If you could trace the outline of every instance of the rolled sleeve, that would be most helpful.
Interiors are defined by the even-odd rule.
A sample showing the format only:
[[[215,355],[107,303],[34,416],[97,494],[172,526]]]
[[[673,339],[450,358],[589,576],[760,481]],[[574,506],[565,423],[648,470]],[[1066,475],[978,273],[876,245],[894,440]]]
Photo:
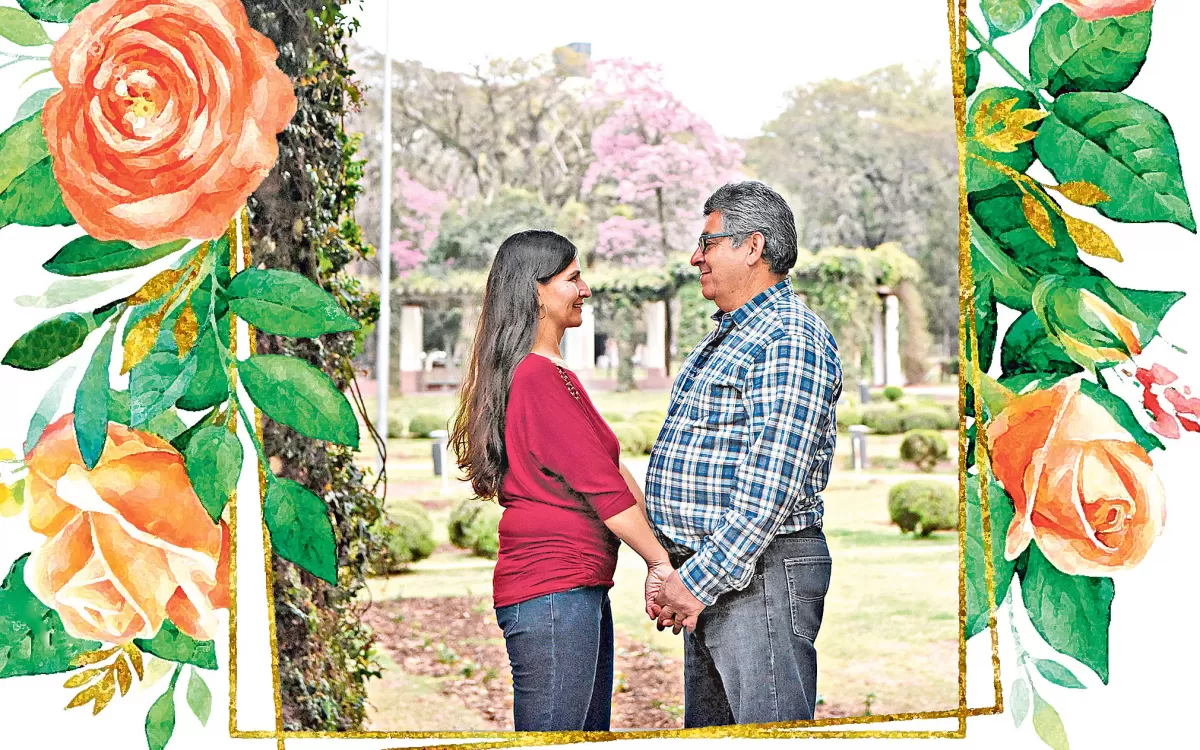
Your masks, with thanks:
[[[753,441],[737,471],[728,503],[715,527],[696,552],[679,570],[682,581],[691,593],[708,607],[723,593],[749,585],[758,558],[804,497],[804,482],[834,410],[841,386],[841,370],[836,353],[821,343],[801,337],[782,337],[770,343],[749,374],[748,385],[742,397],[751,418]]]

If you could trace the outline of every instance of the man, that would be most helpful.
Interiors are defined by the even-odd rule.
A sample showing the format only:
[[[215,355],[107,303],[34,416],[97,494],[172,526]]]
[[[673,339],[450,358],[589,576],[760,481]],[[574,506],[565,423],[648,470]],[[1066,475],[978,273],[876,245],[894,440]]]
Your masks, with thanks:
[[[813,719],[816,697],[816,640],[832,565],[821,527],[823,507],[819,493],[827,484],[836,438],[835,406],[843,384],[836,343],[824,323],[794,295],[788,275],[798,256],[794,216],[783,198],[764,184],[752,181],[721,186],[704,204],[705,225],[690,263],[699,269],[703,296],[717,304],[716,327],[689,356],[674,383],[667,420],[653,449],[646,482],[646,510],[675,567],[649,607],[661,627],[685,628],[685,727]]]

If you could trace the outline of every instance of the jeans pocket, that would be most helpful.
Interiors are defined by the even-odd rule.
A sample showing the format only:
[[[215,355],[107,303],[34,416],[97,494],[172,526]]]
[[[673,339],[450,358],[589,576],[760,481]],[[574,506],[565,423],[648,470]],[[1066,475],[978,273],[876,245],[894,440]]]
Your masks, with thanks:
[[[829,556],[808,556],[784,559],[784,563],[789,595],[792,628],[795,635],[811,640],[816,638],[823,618],[824,600],[830,584],[832,562]]]
[[[519,619],[519,613],[520,603],[502,607],[496,609],[497,622],[503,633],[506,638],[510,636]]]

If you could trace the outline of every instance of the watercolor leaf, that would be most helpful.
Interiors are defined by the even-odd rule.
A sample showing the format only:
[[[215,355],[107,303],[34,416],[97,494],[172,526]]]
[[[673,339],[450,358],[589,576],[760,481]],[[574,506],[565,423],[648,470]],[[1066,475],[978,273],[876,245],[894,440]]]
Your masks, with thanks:
[[[157,352],[150,355],[130,372],[130,388],[131,426],[140,429],[152,419],[173,406],[188,387],[196,372],[197,364],[193,357],[182,362],[173,354],[166,352]]]
[[[974,299],[976,326],[976,333],[979,355],[979,369],[986,374],[994,357],[998,334],[997,308],[992,279],[986,276],[978,279],[975,286]],[[967,350],[968,359],[972,358],[969,346]]]
[[[986,551],[984,545],[979,476],[972,475],[966,479],[966,566],[967,596],[966,635],[968,639],[988,629],[988,606],[986,574]],[[994,569],[995,598],[993,607],[998,607],[1005,597],[1014,574],[1016,561],[1005,560],[1006,533],[1014,515],[1013,503],[1002,486],[994,481],[988,481],[988,504],[990,524],[991,557]]]
[[[94,318],[86,314],[68,312],[44,321],[17,339],[6,353],[2,361],[4,365],[26,370],[39,370],[49,367],[80,348],[91,331],[95,329]]]
[[[1026,563],[1016,569],[1020,578],[1022,598],[1027,612],[1036,630],[1053,649],[1077,660],[1093,670],[1106,685],[1109,679],[1109,628],[1114,587],[1111,578],[1067,575],[1056,568],[1042,555],[1035,543],[1030,545]]]
[[[1096,205],[1096,209],[1107,218],[1124,222],[1170,222],[1195,232],[1196,225],[1183,180],[1178,149],[1172,128],[1165,117],[1153,107],[1123,93],[1083,92],[1061,95],[1053,104],[1051,115],[1043,121],[1034,144],[1035,153],[1059,182],[1088,181],[1109,195],[1109,200]]]
[[[1079,205],[1092,206],[1109,200],[1109,195],[1096,186],[1086,181],[1072,181],[1056,185],[1044,186],[1058,192],[1069,200]]]
[[[222,317],[217,321],[216,334],[203,335],[195,347],[191,355],[196,362],[196,373],[187,389],[177,402],[178,408],[190,411],[201,411],[223,402],[229,397],[229,385],[228,374],[223,367],[220,346],[227,352],[229,345],[229,317]]]
[[[1034,691],[1033,696],[1033,725],[1037,734],[1045,744],[1054,750],[1070,750],[1065,729],[1060,714]]]
[[[183,433],[188,429],[187,424],[183,422],[174,409],[168,409],[152,418],[145,426],[145,430],[170,442]]]
[[[75,368],[69,367],[58,377],[39,403],[31,420],[28,428],[24,446],[26,453],[37,443],[45,429],[54,419],[61,404],[63,395],[67,386],[75,372]]]
[[[334,297],[307,278],[298,273],[280,270],[250,268],[236,275],[228,288],[227,295],[230,309],[257,329],[275,335],[312,338],[323,334],[356,330],[360,327],[359,323],[347,314]]]
[[[14,116],[14,123],[41,111],[49,97],[61,90],[57,88],[46,88],[35,92],[27,97],[18,108]]]
[[[1035,659],[1034,664],[1038,672],[1048,681],[1061,687],[1075,689],[1082,689],[1086,687],[1068,668],[1055,661],[1047,659]]]
[[[27,12],[21,9],[8,7],[2,7],[0,11],[0,35],[17,45],[27,47],[50,45],[52,41],[41,24]]]
[[[285,478],[277,478],[270,483],[264,503],[264,517],[270,533],[272,547],[278,555],[333,585],[337,583],[337,559],[334,533],[324,501],[299,483]]]
[[[58,614],[41,603],[25,584],[25,570],[30,554],[26,553],[14,561],[0,586],[0,653],[5,654],[0,660],[0,678],[39,674],[51,674],[73,671],[78,667],[73,663],[76,657],[100,648],[100,642],[75,638],[66,632]]]
[[[151,706],[147,714],[145,724],[145,731],[147,743],[149,750],[164,750],[173,735],[176,721],[176,715],[174,703],[174,693],[181,667],[177,667],[166,690]]]
[[[1138,445],[1148,452],[1157,449],[1163,449],[1164,445],[1159,438],[1145,429],[1135,415],[1128,403],[1102,386],[1088,380],[1082,380],[1081,385],[1081,391],[1106,410],[1122,428],[1127,431]]]
[[[1064,349],[1050,338],[1035,311],[1031,310],[1022,314],[1007,330],[1001,344],[1001,361],[1002,373],[1005,378],[1024,373],[1058,373],[1064,376],[1078,372],[1084,368],[1071,359]]]
[[[153,639],[134,639],[134,644],[142,651],[166,660],[182,664],[190,664],[204,669],[213,670],[218,669],[214,641],[198,641],[183,633],[170,620],[165,620]]]
[[[1031,700],[1030,689],[1029,683],[1022,677],[1014,681],[1010,694],[1010,708],[1012,713],[1015,726],[1019,728],[1029,713]]]
[[[1075,243],[1080,251],[1093,256],[1119,261],[1123,261],[1123,256],[1109,235],[1101,228],[1089,222],[1079,219],[1066,213],[1062,217],[1069,235]]]
[[[989,118],[994,117],[997,110],[1004,111],[999,105],[1010,101],[1012,106],[1028,112],[1038,105],[1032,95],[1020,89],[1008,87],[993,87],[981,91],[972,103],[966,121],[966,145],[967,149],[966,170],[967,186],[969,191],[976,192],[990,189],[1009,182],[1010,177],[975,157],[982,157],[1022,173],[1030,167],[1035,159],[1032,142],[1017,142],[1009,152],[997,152],[987,147],[982,139],[987,136]]]
[[[186,694],[187,702],[193,713],[200,722],[202,726],[206,726],[211,714],[212,702],[212,697],[210,689],[197,671],[193,669],[190,673]]]
[[[81,380],[74,403],[74,424],[77,443],[86,468],[90,470],[97,465],[107,439],[110,385],[109,380],[109,369],[116,326],[110,326],[94,352]]]
[[[190,438],[185,453],[185,462],[194,490],[215,524],[219,520],[230,495],[235,490],[243,459],[243,448],[239,439],[224,426],[209,426],[201,429]]]
[[[1152,10],[1126,16],[1090,21],[1082,19],[1064,5],[1056,4],[1047,9],[1039,18],[1029,49],[1029,68],[1034,84],[1056,97],[1066,93],[1085,91],[1117,92],[1125,89],[1137,76],[1145,62],[1151,39]]]
[[[124,241],[101,241],[85,235],[67,243],[56,254],[43,264],[44,269],[55,274],[65,276],[83,276],[117,270],[124,270],[143,266],[179,251],[187,245],[188,240],[179,240],[161,244],[145,249],[137,248]]]
[[[990,151],[998,153],[1014,153],[1019,145],[1032,140],[1036,137],[1036,132],[1026,128],[1048,116],[1046,112],[1033,108],[1014,108],[1019,101],[1018,96],[995,103],[990,109],[985,105],[980,107],[975,116],[975,128],[974,139]]]
[[[965,58],[965,72],[964,95],[968,97],[972,96],[975,92],[977,88],[981,69],[981,64],[979,59],[980,51],[977,49],[967,51]]]
[[[111,289],[125,282],[130,276],[126,274],[102,278],[73,278],[55,279],[41,295],[20,295],[13,300],[19,306],[31,308],[58,308],[79,302]]]
[[[1048,244],[1030,224],[1026,217],[1022,203],[1023,192],[1015,185],[1009,182],[986,191],[968,194],[969,213],[980,229],[1021,268],[1034,277],[1052,273],[1067,276],[1094,275],[1096,272],[1080,260],[1077,247],[1062,219],[1055,210],[1049,218],[1054,234],[1054,245]],[[1053,202],[1048,195],[1045,200]]]
[[[270,418],[293,429],[307,437],[357,448],[359,440],[359,428],[353,409],[345,397],[326,374],[304,361],[286,355],[257,355],[240,362],[238,367],[244,387],[256,405]]]
[[[50,158],[42,130],[40,110],[18,121],[0,134],[0,227],[15,224],[35,226],[67,225],[75,223],[62,201],[61,191],[53,175]]]
[[[986,277],[996,301],[1014,310],[1023,311],[1030,310],[1033,284],[1022,269],[1002,250],[987,232],[983,230],[972,216],[968,216],[970,228],[972,270],[978,284]]]
[[[1013,33],[1026,26],[1033,18],[1042,0],[980,0],[980,7],[993,38]]]
[[[18,0],[18,4],[28,13],[39,20],[55,23],[69,23],[79,11],[96,2],[98,0]]]
[[[1049,214],[1043,204],[1035,197],[1027,193],[1022,195],[1022,209],[1028,223],[1042,240],[1052,247],[1056,244],[1053,227],[1051,223]],[[1074,241],[1076,239],[1074,234],[1070,232],[1070,224],[1068,220],[1068,231]]]

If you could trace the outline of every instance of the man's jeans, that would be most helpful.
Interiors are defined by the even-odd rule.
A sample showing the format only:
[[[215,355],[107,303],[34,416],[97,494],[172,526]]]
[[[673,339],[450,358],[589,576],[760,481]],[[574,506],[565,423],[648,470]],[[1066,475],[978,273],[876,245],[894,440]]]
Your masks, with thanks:
[[[496,609],[498,623],[503,631],[513,674],[514,690],[514,723],[516,731],[609,731],[614,671],[614,637],[612,616],[607,587],[579,587]]]
[[[822,621],[825,596],[830,583],[831,560],[826,540],[819,526],[775,538],[767,547],[746,590],[727,592],[700,614],[694,634],[684,633],[685,689],[684,727],[811,720],[815,712],[817,657],[814,643]],[[686,557],[671,560],[677,568]]]

